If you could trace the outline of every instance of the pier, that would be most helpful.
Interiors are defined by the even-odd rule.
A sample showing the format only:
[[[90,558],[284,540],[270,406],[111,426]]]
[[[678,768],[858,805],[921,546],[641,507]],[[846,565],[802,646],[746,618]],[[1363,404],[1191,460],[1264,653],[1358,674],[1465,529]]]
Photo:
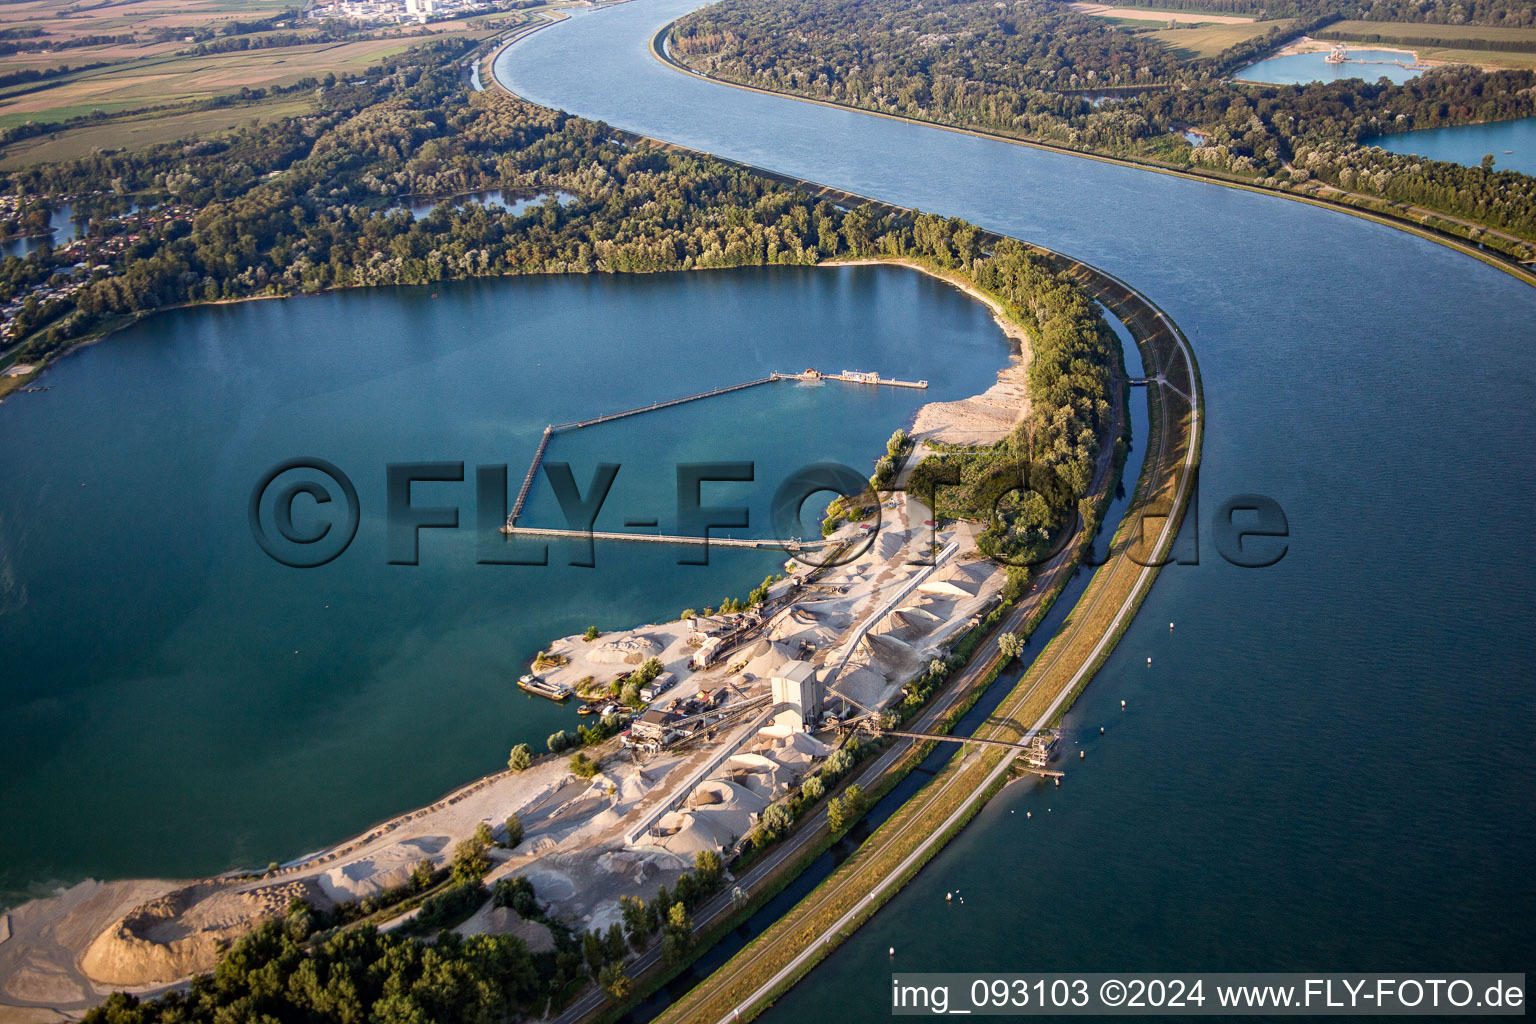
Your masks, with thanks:
[[[867,385],[923,389],[928,387],[927,380],[911,381],[883,378],[875,371],[844,370],[836,375],[809,368],[800,373],[771,373],[765,377],[681,397],[656,402],[640,407],[546,427],[501,532],[509,534],[515,531],[548,535],[567,535],[605,539],[636,540],[676,543],[705,543],[704,539],[635,534],[590,534],[577,531],[537,531],[515,525],[524,507],[529,492],[553,436],[559,433],[589,427],[779,381],[817,382],[827,380]],[[725,546],[784,547],[778,541],[728,541]]]
[[[799,374],[774,374],[774,379],[795,380],[805,382],[828,380],[850,383],[921,389],[925,389],[929,386],[927,380],[909,381],[883,378],[873,371],[863,371],[845,370],[838,374],[826,374],[811,367]]]
[[[786,541],[770,538],[738,538],[595,531],[533,527],[517,527],[510,522],[499,531],[505,534],[583,540],[603,540],[778,550],[793,552],[819,549],[827,545],[826,541],[802,541],[793,539]]]
[[[525,476],[514,504],[507,520],[507,526],[510,528],[521,513],[523,507],[537,471],[556,428],[552,426],[546,426],[543,433],[529,469]]]

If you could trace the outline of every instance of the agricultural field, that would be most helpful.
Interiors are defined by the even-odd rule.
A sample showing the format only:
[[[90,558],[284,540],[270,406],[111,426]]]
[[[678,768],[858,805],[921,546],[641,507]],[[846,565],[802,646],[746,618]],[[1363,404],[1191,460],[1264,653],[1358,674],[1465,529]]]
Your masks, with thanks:
[[[312,97],[285,97],[237,106],[172,114],[154,114],[121,118],[98,124],[92,124],[14,143],[0,152],[0,171],[10,171],[33,163],[80,158],[98,149],[130,149],[178,139],[209,136],[258,121],[310,113],[316,108]]]
[[[1140,22],[1194,24],[1219,24],[1226,25],[1247,24],[1256,21],[1253,17],[1185,10],[1175,11],[1143,6],[1117,6],[1095,3],[1075,2],[1067,5],[1082,13],[1121,22]]]
[[[0,21],[7,28],[21,26],[42,28],[49,38],[63,39],[95,35],[133,34],[147,36],[159,29],[200,26],[233,20],[252,20],[274,16],[300,5],[290,0],[108,0],[94,4],[77,0],[22,0],[4,3]]]
[[[98,109],[108,112],[151,105],[199,100],[240,90],[284,85],[333,72],[340,76],[360,72],[383,56],[400,52],[419,41],[412,37],[400,36],[351,42],[252,50],[199,56],[167,55],[83,72],[47,82],[22,93],[0,97],[0,128],[31,120],[53,120]]]
[[[1465,63],[1491,68],[1536,68],[1536,28],[1504,27],[1468,25],[1410,24],[1355,20],[1333,22],[1317,38],[1364,46],[1381,45],[1413,49],[1421,59],[1433,62]]]
[[[1149,38],[1158,40],[1186,59],[1197,59],[1214,57],[1229,48],[1250,39],[1264,35],[1278,26],[1283,26],[1293,23],[1290,19],[1241,24],[1202,25],[1186,28],[1162,29],[1147,34]]]

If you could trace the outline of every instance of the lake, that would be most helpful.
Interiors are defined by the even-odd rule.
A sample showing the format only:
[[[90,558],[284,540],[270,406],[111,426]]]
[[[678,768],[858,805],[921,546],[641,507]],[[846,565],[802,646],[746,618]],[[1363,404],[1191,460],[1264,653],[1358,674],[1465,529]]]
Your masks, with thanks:
[[[744,595],[783,561],[772,552],[715,549],[707,567],[677,565],[683,553],[657,545],[599,545],[594,569],[567,565],[573,551],[555,544],[547,566],[477,565],[475,466],[505,463],[514,494],[545,426],[809,366],[867,368],[932,382],[928,390],[778,383],[558,436],[545,461],[568,461],[583,489],[601,460],[622,465],[596,528],[621,530],[627,517],[654,517],[675,533],[678,463],[742,459],[755,463],[754,484],[706,483],[704,504],[746,505],[764,537],[772,492],[795,468],[828,458],[868,471],[891,433],[927,401],[960,398],[987,388],[1007,358],[1007,342],[985,308],[947,285],[904,268],[760,269],[622,277],[525,277],[238,304],[165,313],[57,363],[43,378],[51,389],[0,403],[0,642],[7,653],[0,707],[0,904],[86,877],[189,876],[294,858],[504,766],[509,747],[576,726],[576,709],[525,696],[512,681],[549,640],[587,628],[626,628]],[[291,569],[266,557],[255,543],[245,510],[253,487],[269,466],[300,455],[326,459],[355,481],[363,517],[352,547],[321,569]],[[465,483],[417,483],[414,504],[458,506],[462,529],[422,531],[419,566],[386,565],[384,495],[387,462],[465,461]],[[520,521],[527,525],[564,525],[557,503],[541,478]],[[315,508],[303,500],[295,523],[307,531]],[[493,558],[508,548],[490,534]]]
[[[49,220],[50,234],[25,238],[14,238],[0,241],[0,257],[13,256],[21,258],[40,249],[46,244],[56,247],[74,240],[83,234],[84,224],[74,219],[74,205],[63,201],[52,208]]]
[[[1421,74],[1423,69],[1410,69],[1399,64],[1412,64],[1415,60],[1413,53],[1393,50],[1355,49],[1348,50],[1349,61],[1342,63],[1328,63],[1326,51],[1271,57],[1248,66],[1232,75],[1236,80],[1281,85],[1305,84],[1357,78],[1373,82],[1383,77],[1399,85]]]
[[[1368,140],[1369,144],[1394,152],[1414,155],[1471,166],[1478,166],[1486,153],[1495,156],[1495,170],[1511,170],[1536,176],[1536,118],[1524,118],[1483,124],[1464,125],[1417,130],[1376,137]]]
[[[455,205],[477,204],[492,210],[504,211],[519,216],[531,209],[541,206],[546,200],[552,197],[562,206],[567,206],[577,198],[570,193],[557,190],[547,195],[524,196],[520,197],[504,194],[502,190],[485,190],[444,197],[411,197],[401,200],[401,206],[410,210],[414,220],[420,221],[445,201],[453,200]]]
[[[677,74],[648,55],[650,36],[698,0],[636,0],[545,28],[501,56],[496,75],[525,97],[645,134],[908,206],[959,216],[1093,262],[1144,291],[1189,333],[1204,376],[1207,429],[1199,494],[1200,564],[1168,567],[1066,724],[1087,760],[1071,759],[1062,789],[1010,786],[871,921],[769,1011],[766,1021],[821,1020],[830,1004],[849,1022],[887,1020],[892,946],[905,970],[1437,970],[1446,960],[1523,971],[1536,940],[1536,882],[1528,868],[1536,824],[1536,614],[1536,560],[1527,544],[1536,485],[1528,472],[1536,383],[1530,348],[1536,290],[1478,261],[1390,227],[1287,200],[731,88]],[[1217,553],[1210,530],[1224,500],[1256,491],[1280,502],[1291,533],[1286,557],[1270,569],[1237,569]],[[960,887],[964,906],[942,899]]]

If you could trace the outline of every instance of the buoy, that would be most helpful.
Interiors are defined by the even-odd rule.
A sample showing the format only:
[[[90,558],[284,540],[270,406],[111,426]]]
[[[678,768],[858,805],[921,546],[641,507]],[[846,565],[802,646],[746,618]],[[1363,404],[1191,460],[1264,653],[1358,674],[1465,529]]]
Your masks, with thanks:
[[[1126,701],[1124,700],[1123,699],[1120,703],[1121,709],[1125,709],[1126,705]]]
[[[890,947],[888,955],[892,957],[894,956],[894,947]]]
[[[1105,728],[1101,726],[1100,732],[1102,736],[1103,735],[1105,734]]]
[[[1174,629],[1174,623],[1170,621],[1169,627],[1171,633]]]
[[[946,902],[952,902],[953,898],[953,893],[946,893]]]
[[[1150,667],[1152,663],[1152,658],[1149,656],[1147,659],[1147,666]]]
[[[1085,751],[1080,751],[1080,759],[1085,759]]]
[[[1026,816],[1028,817],[1026,818],[1032,818],[1032,812],[1027,812]]]

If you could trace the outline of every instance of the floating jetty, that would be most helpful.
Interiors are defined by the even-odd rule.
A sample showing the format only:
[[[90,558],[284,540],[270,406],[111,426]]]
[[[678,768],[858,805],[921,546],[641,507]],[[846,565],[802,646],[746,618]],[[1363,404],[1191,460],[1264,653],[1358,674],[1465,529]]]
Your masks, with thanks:
[[[837,374],[825,373],[810,367],[800,373],[772,373],[765,377],[630,409],[566,423],[547,425],[501,533],[511,534],[514,529],[553,435],[567,431],[580,429],[779,381],[815,382],[830,381],[878,386],[926,389],[929,385],[926,380],[911,381],[883,378],[875,371],[844,370]],[[605,539],[638,540],[672,543],[705,543],[704,538],[687,538],[658,535],[624,534],[595,534],[564,530],[535,530],[523,528],[517,532]],[[786,547],[778,541],[715,541],[730,546]]]
[[[1416,52],[1414,62],[1410,63],[1398,59],[1384,60],[1366,60],[1349,56],[1347,49],[1343,46],[1334,46],[1324,58],[1325,63],[1334,64],[1356,63],[1361,64],[1383,65],[1392,64],[1405,69],[1416,70],[1428,69],[1432,66],[1419,60]]]
[[[921,389],[925,389],[929,386],[927,380],[909,381],[883,378],[875,371],[866,371],[844,370],[838,374],[826,374],[811,367],[798,374],[773,374],[774,379],[804,381],[802,382],[830,380],[851,383]]]

